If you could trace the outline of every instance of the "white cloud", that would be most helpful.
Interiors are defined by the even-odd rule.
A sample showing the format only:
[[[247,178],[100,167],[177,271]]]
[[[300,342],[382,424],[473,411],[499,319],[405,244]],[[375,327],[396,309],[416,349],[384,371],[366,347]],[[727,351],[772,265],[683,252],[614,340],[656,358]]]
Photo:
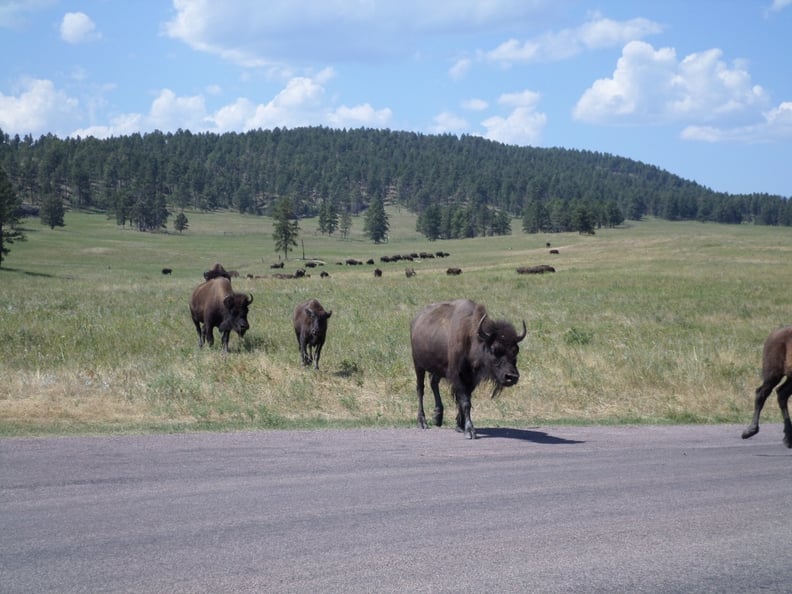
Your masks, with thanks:
[[[455,62],[453,66],[449,70],[449,75],[452,79],[457,80],[461,80],[466,76],[470,69],[472,65],[472,60],[469,58],[461,58]]]
[[[63,18],[60,27],[61,39],[67,43],[76,44],[92,42],[101,39],[101,34],[96,29],[96,25],[89,16],[81,12],[76,12],[72,13],[66,13]]]
[[[0,126],[5,132],[24,134],[36,134],[48,132],[58,128],[61,121],[76,121],[79,101],[56,89],[52,81],[36,79],[27,79],[21,83],[21,88],[18,96],[6,96],[0,92]]]
[[[673,48],[654,49],[649,43],[634,41],[625,46],[612,77],[595,81],[580,97],[572,113],[576,119],[592,123],[640,123],[703,122],[738,116],[745,117],[760,110],[767,105],[767,96],[761,87],[753,84],[744,63],[735,62],[730,65],[723,61],[721,51],[717,49],[691,54],[679,61]]]
[[[9,28],[20,28],[26,23],[28,14],[37,12],[55,3],[58,0],[3,0],[0,4],[0,27]]]
[[[442,112],[433,118],[433,123],[430,127],[430,132],[438,134],[451,133],[459,134],[469,129],[469,123],[463,118],[449,112]]]
[[[766,14],[774,12],[779,12],[788,7],[792,5],[792,0],[773,0],[771,6],[766,10]]]
[[[482,111],[488,108],[489,106],[488,102],[484,100],[476,98],[472,98],[462,102],[462,107],[467,110],[472,111]]]
[[[518,62],[549,62],[567,59],[588,50],[619,46],[631,41],[641,39],[650,35],[662,32],[663,27],[659,24],[644,18],[637,18],[625,21],[618,21],[594,15],[590,20],[578,27],[545,34],[539,37],[521,42],[515,39],[511,39],[503,43],[496,48],[484,54],[486,60],[508,65]]]
[[[792,102],[783,102],[779,106],[764,113],[761,122],[750,125],[728,128],[720,128],[713,126],[706,126],[692,125],[685,128],[681,134],[681,138],[686,140],[710,142],[733,142],[750,143],[780,141],[787,141],[792,140]]]
[[[538,145],[547,122],[546,114],[535,110],[541,97],[538,93],[527,90],[523,92],[502,94],[497,103],[514,109],[506,116],[493,116],[483,120],[482,125],[488,131],[483,135],[487,138],[507,144],[521,145]]]
[[[353,107],[341,106],[328,115],[327,122],[332,126],[342,128],[375,127],[385,127],[390,121],[392,117],[392,111],[388,108],[377,110],[373,108],[370,104],[366,103]]]
[[[266,66],[287,62],[307,62],[342,58],[365,61],[393,55],[410,56],[415,55],[417,40],[437,36],[466,34],[501,27],[510,27],[546,10],[546,0],[527,2],[519,0],[458,0],[452,3],[417,0],[308,0],[299,3],[288,0],[270,0],[264,3],[253,0],[236,0],[230,3],[210,2],[206,0],[173,0],[174,13],[163,29],[166,35],[182,41],[196,50],[211,53],[247,67]]]

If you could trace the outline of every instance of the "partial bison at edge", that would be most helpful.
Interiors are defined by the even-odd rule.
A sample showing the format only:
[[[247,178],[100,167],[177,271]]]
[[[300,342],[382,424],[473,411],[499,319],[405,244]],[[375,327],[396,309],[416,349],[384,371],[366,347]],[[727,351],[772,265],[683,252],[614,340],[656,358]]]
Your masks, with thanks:
[[[457,404],[456,429],[470,439],[476,439],[476,433],[470,416],[472,391],[484,380],[494,383],[493,398],[505,387],[516,385],[519,379],[519,373],[516,367],[519,344],[525,337],[527,332],[524,320],[522,334],[518,335],[513,325],[507,321],[491,319],[487,314],[485,306],[469,300],[461,299],[428,305],[413,318],[410,329],[412,356],[415,369],[418,404],[418,423],[421,428],[427,428],[423,404],[425,374],[430,374],[430,384],[435,400],[433,419],[434,425],[441,426],[443,421],[443,406],[439,390],[440,379],[446,379],[451,385],[452,393]]]
[[[783,416],[784,432],[783,442],[788,448],[792,448],[792,427],[788,407],[788,401],[792,391],[792,336],[792,326],[788,326],[772,331],[764,342],[762,364],[762,384],[756,389],[754,413],[751,423],[742,434],[743,439],[749,438],[759,432],[759,420],[760,414],[766,400],[775,389],[777,393],[778,403]]]
[[[293,316],[293,324],[300,352],[302,366],[313,365],[315,369],[319,369],[319,358],[326,338],[327,328],[327,320],[332,316],[332,311],[326,311],[317,299],[310,299],[296,306]]]
[[[242,338],[249,327],[247,318],[249,305],[253,302],[253,296],[233,292],[230,280],[223,276],[218,276],[204,282],[195,289],[191,297],[189,306],[193,322],[199,337],[199,349],[206,342],[212,347],[214,341],[213,330],[217,326],[222,335],[222,347],[224,352],[228,352],[229,337],[232,330]]]

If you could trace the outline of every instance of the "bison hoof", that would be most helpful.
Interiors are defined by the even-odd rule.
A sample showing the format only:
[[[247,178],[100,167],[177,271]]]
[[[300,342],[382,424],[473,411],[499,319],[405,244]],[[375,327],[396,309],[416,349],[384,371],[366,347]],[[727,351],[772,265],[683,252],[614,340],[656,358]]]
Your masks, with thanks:
[[[424,417],[419,415],[418,418],[418,427],[422,429],[427,429],[428,427]]]
[[[470,430],[466,430],[465,433],[465,438],[468,439],[472,440],[476,439],[476,434],[475,429],[471,428]]]
[[[783,440],[784,445],[788,448],[792,448],[792,436],[786,434]]]
[[[759,432],[759,428],[757,427],[751,426],[746,429],[742,434],[742,439],[747,439],[755,435]]]
[[[438,427],[442,426],[443,422],[443,413],[441,412],[439,413],[435,413],[432,418],[432,421],[434,425]]]

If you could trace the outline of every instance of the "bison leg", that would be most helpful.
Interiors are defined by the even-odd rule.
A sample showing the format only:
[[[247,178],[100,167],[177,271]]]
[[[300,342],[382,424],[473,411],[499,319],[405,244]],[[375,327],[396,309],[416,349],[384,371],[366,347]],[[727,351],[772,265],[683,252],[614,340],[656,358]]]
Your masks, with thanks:
[[[783,442],[788,448],[792,448],[792,421],[791,423],[788,407],[788,402],[789,398],[792,393],[792,381],[788,378],[777,390],[778,402],[782,412],[784,427],[784,437]]]
[[[199,341],[199,348],[202,348],[204,343],[204,334],[202,330],[200,322],[194,320],[194,324],[198,335]]]
[[[425,417],[425,413],[423,404],[425,384],[424,386],[425,376],[425,370],[416,368],[415,372],[416,374],[416,389],[418,405],[418,411],[417,418],[418,426],[423,429],[427,429],[428,428]]]
[[[457,396],[457,405],[458,409],[456,421],[457,421],[456,431],[462,432],[467,439],[476,439],[476,433],[470,416],[471,408],[471,399],[470,394],[465,390],[461,395]]]
[[[761,412],[766,400],[780,380],[778,377],[772,377],[764,381],[756,390],[754,411],[752,420],[750,425],[746,428],[742,434],[742,438],[746,439],[751,437],[759,432],[759,420]]]
[[[230,335],[230,330],[227,330],[222,332],[221,342],[222,344],[222,349],[224,353],[228,353],[229,351],[228,346]]]
[[[433,374],[430,381],[430,386],[434,396],[435,404],[432,420],[434,425],[440,427],[443,423],[443,417],[444,409],[440,393],[439,386],[440,380],[442,379],[440,375]]]
[[[315,346],[313,354],[314,369],[318,370],[319,368],[319,362],[320,354],[322,347],[321,343]]]

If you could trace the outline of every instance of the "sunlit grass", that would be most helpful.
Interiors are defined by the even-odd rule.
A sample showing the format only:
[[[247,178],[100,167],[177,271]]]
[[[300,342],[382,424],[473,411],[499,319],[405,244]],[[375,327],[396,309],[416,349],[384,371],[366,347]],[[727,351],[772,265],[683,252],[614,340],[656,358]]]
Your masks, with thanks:
[[[595,234],[524,235],[515,221],[513,236],[429,243],[415,232],[415,218],[404,211],[391,211],[391,241],[377,246],[362,237],[362,219],[355,219],[350,240],[316,234],[316,220],[301,221],[301,241],[283,268],[288,273],[303,265],[302,255],[325,262],[302,281],[272,279],[270,264],[277,261],[269,220],[235,213],[188,213],[190,228],[184,233],[143,233],[119,228],[103,215],[68,213],[65,228],[53,230],[30,222],[27,242],[14,244],[0,274],[0,432],[7,435],[50,433],[370,425],[414,425],[415,383],[409,352],[409,319],[426,303],[465,296],[486,303],[492,316],[529,325],[519,362],[521,382],[492,401],[484,386],[474,397],[474,423],[514,426],[553,422],[748,422],[763,340],[771,329],[792,320],[783,274],[792,251],[792,235],[783,228],[647,221]],[[242,275],[232,281],[236,290],[254,294],[249,332],[243,340],[232,334],[229,356],[217,348],[200,350],[186,304],[203,271],[218,261]],[[333,312],[319,372],[301,367],[291,321],[294,304],[313,296]],[[411,262],[418,276],[405,278],[405,263],[380,263],[379,256],[440,250],[452,256]],[[539,275],[517,275],[516,266],[551,263],[558,272]],[[375,260],[385,275],[375,280],[372,266],[337,265],[348,257]],[[461,277],[446,276],[449,265],[464,269]],[[561,254],[550,255],[545,244],[549,241]],[[769,421],[779,412],[768,406]]]

